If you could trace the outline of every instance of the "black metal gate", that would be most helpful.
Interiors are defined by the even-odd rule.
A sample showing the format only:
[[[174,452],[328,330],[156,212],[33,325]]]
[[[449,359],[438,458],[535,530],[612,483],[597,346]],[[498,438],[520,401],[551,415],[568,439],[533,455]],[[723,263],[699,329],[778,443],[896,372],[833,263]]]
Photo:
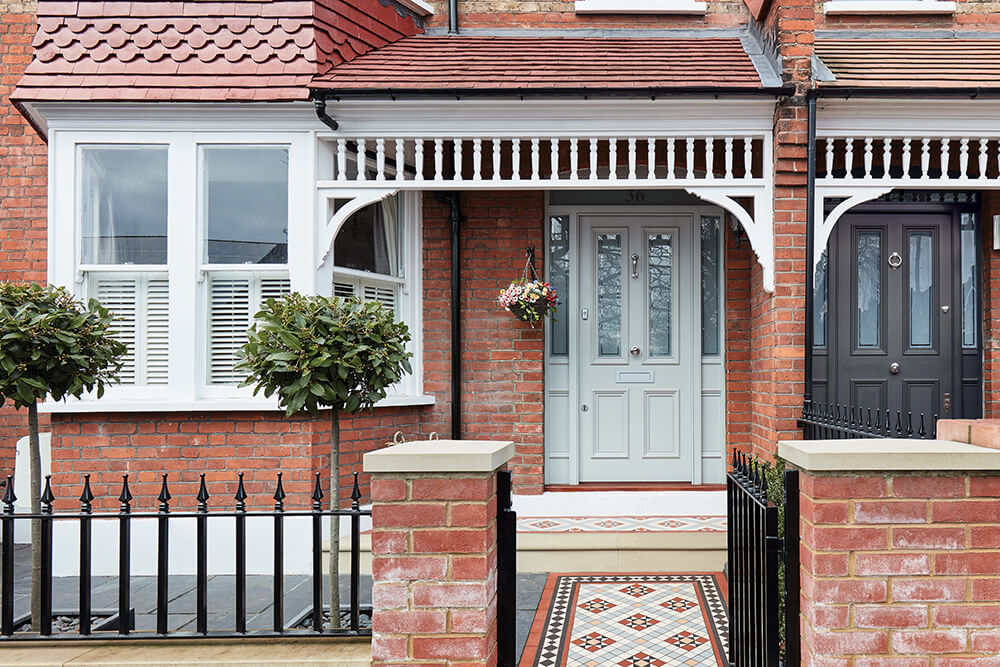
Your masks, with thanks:
[[[498,569],[497,592],[498,625],[497,629],[498,647],[498,667],[515,667],[517,660],[516,631],[516,513],[512,507],[512,473],[508,470],[501,470],[497,476],[497,494],[498,504],[497,527],[497,565]]]
[[[799,543],[798,472],[789,470],[784,471],[783,507],[768,499],[769,489],[764,466],[738,453],[734,453],[732,469],[727,476],[728,548],[730,599],[730,665],[734,667],[797,667],[799,663]]]

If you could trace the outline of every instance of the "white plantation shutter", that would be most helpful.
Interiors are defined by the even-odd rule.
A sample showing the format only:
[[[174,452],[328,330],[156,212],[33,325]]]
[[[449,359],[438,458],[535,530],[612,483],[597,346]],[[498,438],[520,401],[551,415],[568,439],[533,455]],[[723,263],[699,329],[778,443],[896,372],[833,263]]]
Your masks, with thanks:
[[[119,378],[121,384],[137,386],[168,383],[168,362],[169,284],[167,278],[159,274],[134,274],[96,273],[89,276],[90,295],[100,301],[115,316],[112,328],[115,338],[124,344],[127,350]]]
[[[375,301],[380,303],[388,310],[394,313],[396,312],[396,294],[397,290],[395,285],[386,285],[368,284],[363,286],[363,300],[368,301]]]
[[[359,297],[364,301],[373,301],[381,303],[384,307],[398,316],[398,285],[393,282],[343,275],[338,275],[334,277],[333,290],[333,296],[342,298]]]
[[[236,370],[237,352],[247,340],[247,330],[252,323],[254,316],[264,301],[269,298],[278,298],[290,292],[290,283],[287,277],[258,276],[243,277],[213,277],[210,282],[209,333],[209,359],[208,380],[210,384],[237,384],[245,378],[245,373]]]
[[[333,296],[341,298],[349,298],[355,296],[356,292],[356,287],[354,283],[335,280],[333,286]]]

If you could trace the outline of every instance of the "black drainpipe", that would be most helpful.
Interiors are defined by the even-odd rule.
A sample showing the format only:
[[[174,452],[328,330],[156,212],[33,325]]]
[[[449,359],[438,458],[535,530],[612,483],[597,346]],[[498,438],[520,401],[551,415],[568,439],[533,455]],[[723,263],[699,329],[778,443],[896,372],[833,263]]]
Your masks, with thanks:
[[[807,93],[807,161],[807,191],[806,195],[807,214],[806,223],[805,302],[805,318],[804,401],[811,401],[813,397],[814,296],[814,267],[813,250],[815,235],[815,206],[816,156],[815,152],[816,140],[816,99],[815,90],[811,89]]]
[[[458,34],[458,7],[457,0],[449,0],[449,26],[448,33],[454,35]]]
[[[316,114],[320,121],[322,122],[332,130],[337,131],[339,128],[338,122],[328,114],[326,108],[326,102],[325,98],[313,99]]]
[[[451,246],[451,384],[452,394],[451,417],[451,438],[460,440],[462,436],[461,364],[462,338],[460,301],[461,299],[460,229],[463,218],[461,213],[459,192],[438,192],[434,195],[438,201],[449,205],[450,238]]]

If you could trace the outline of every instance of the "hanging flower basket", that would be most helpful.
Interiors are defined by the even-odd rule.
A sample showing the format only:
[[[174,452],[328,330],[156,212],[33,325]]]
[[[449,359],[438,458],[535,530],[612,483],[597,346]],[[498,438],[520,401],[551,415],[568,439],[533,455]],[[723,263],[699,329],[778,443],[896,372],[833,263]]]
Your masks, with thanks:
[[[556,290],[548,283],[537,280],[527,280],[521,279],[512,282],[500,295],[498,300],[501,306],[521,320],[533,323],[541,321],[545,316],[550,315],[555,311],[557,300]]]

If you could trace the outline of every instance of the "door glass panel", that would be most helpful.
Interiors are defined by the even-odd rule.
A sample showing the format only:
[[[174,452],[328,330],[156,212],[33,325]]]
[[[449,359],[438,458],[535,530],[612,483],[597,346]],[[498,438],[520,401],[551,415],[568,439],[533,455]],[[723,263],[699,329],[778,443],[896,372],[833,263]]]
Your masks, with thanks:
[[[550,318],[550,355],[555,356],[566,356],[568,352],[568,340],[569,334],[566,307],[568,303],[569,289],[569,216],[551,216],[550,221],[550,255],[549,280],[557,295],[557,309],[555,318]]]
[[[621,356],[622,311],[622,235],[599,233],[597,237],[597,275],[598,345],[599,357]]]
[[[828,288],[828,251],[824,250],[819,261],[816,266],[814,275],[813,324],[813,344],[815,348],[827,348]]]
[[[961,270],[962,314],[962,346],[966,348],[975,348],[977,344],[977,306],[978,302],[977,289],[977,264],[978,254],[975,236],[975,215],[971,213],[962,213],[961,218]]]
[[[857,234],[857,320],[858,324],[857,339],[859,348],[880,348],[881,323],[880,319],[881,293],[881,234],[877,231],[862,231]]]
[[[932,343],[932,313],[933,261],[933,237],[931,231],[914,231],[909,233],[909,301],[910,347],[930,347]]]
[[[647,235],[649,286],[649,330],[649,357],[669,357],[671,353],[672,323],[672,282],[673,274],[672,237],[667,232]]]
[[[720,218],[716,216],[701,216],[701,280],[702,302],[702,356],[718,356],[720,352],[720,237],[719,228]]]

